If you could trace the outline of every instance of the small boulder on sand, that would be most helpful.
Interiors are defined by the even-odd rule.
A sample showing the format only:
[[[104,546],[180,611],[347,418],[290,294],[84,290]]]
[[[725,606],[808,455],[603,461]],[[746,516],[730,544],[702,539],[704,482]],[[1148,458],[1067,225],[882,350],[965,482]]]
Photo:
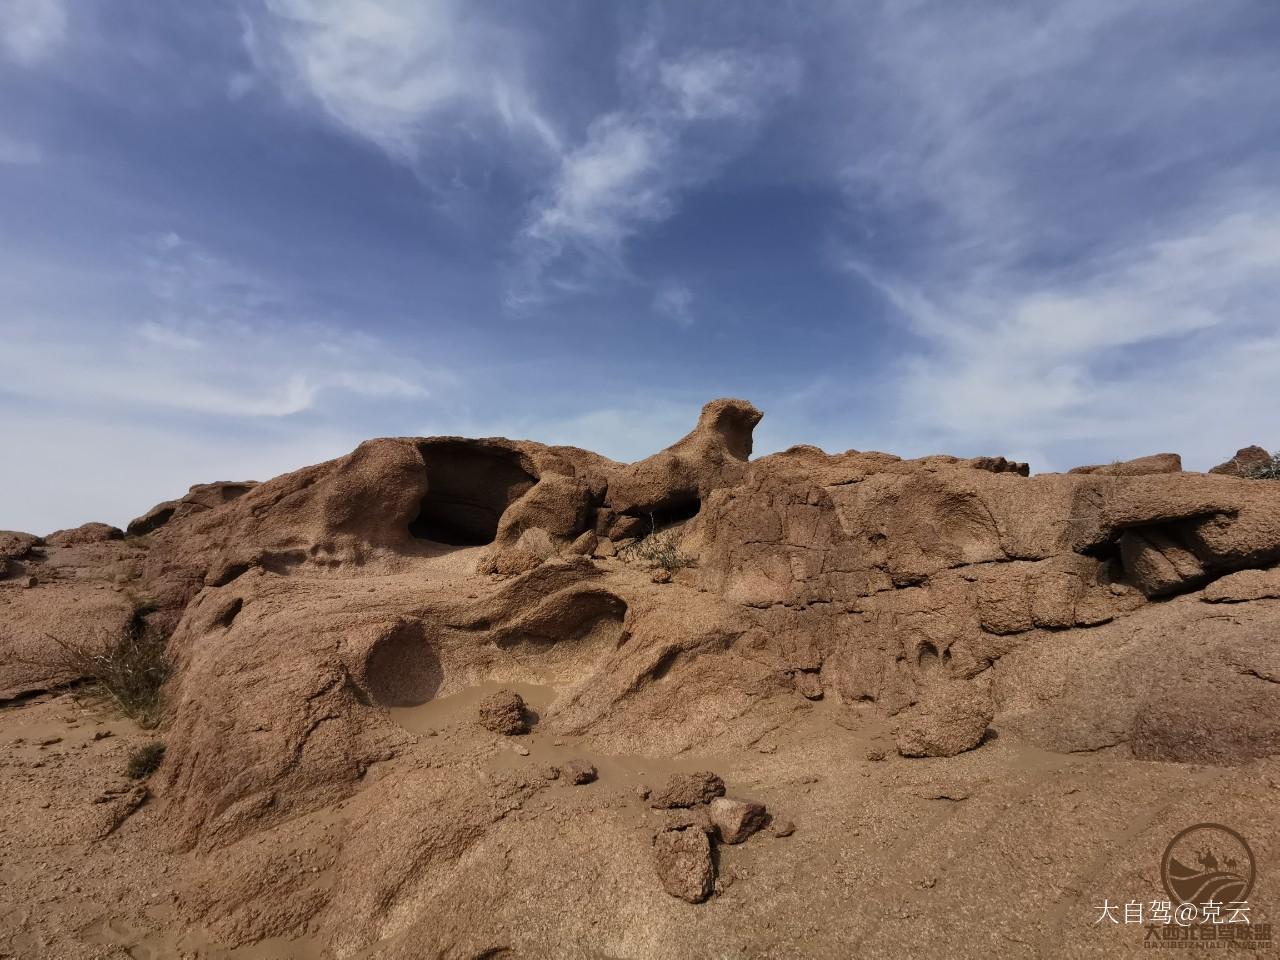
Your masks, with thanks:
[[[571,783],[575,785],[584,785],[595,781],[598,775],[595,766],[582,759],[573,759],[564,764],[561,770],[562,775]]]
[[[671,775],[664,787],[651,795],[650,801],[652,806],[659,809],[667,809],[693,806],[710,802],[714,798],[725,795],[725,786],[723,780],[717,775],[709,771],[701,771],[692,773]]]
[[[479,721],[481,725],[492,732],[507,736],[528,733],[529,723],[524,701],[520,695],[510,690],[500,690],[481,701],[479,708]]]
[[[994,715],[994,705],[990,691],[986,685],[961,681],[953,681],[940,684],[929,691],[921,702],[904,716],[897,733],[897,746],[900,754],[907,757],[950,757],[971,749],[978,745]]]
[[[711,801],[709,811],[711,820],[721,841],[728,844],[741,843],[767,823],[767,812],[764,805],[758,802],[718,797]]]
[[[710,841],[706,833],[699,829],[690,828],[679,830],[663,830],[654,837],[653,848],[656,872],[665,890],[671,895],[691,903],[701,903],[709,897],[714,885],[714,870]]]

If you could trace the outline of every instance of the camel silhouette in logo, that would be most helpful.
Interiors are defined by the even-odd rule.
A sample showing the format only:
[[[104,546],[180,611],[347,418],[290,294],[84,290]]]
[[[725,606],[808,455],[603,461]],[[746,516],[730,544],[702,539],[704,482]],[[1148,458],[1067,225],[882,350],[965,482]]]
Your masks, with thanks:
[[[1204,847],[1195,853],[1195,862],[1199,867],[1190,866],[1173,858],[1169,864],[1167,878],[1173,892],[1183,901],[1203,904],[1211,901],[1224,902],[1241,900],[1248,881],[1241,873],[1236,858],[1224,856],[1220,859],[1211,847]]]

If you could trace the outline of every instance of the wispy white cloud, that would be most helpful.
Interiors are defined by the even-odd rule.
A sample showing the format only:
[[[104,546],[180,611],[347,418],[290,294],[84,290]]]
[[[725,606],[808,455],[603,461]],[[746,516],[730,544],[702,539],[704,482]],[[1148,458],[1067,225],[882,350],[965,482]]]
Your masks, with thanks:
[[[1181,225],[1163,224],[1142,243],[1088,262],[1074,276],[1052,283],[1040,277],[988,277],[976,285],[945,284],[927,293],[915,286],[888,281],[856,263],[851,266],[879,286],[925,344],[905,354],[894,378],[898,427],[920,438],[967,447],[994,439],[1020,448],[1110,445],[1118,457],[1134,450],[1174,449],[1202,468],[1232,452],[1225,447],[1263,440],[1275,427],[1257,399],[1273,392],[1280,351],[1271,305],[1280,297],[1280,208],[1248,196],[1227,198],[1184,216]],[[1038,463],[1038,467],[1069,467],[1072,463]]]
[[[734,156],[779,99],[796,91],[800,75],[798,63],[789,53],[731,50],[695,50],[664,59],[647,37],[620,57],[624,88],[631,90],[633,103],[598,117],[590,126],[582,143],[564,152],[551,184],[533,203],[517,243],[519,261],[507,300],[513,307],[540,301],[548,288],[577,289],[594,274],[622,271],[624,244],[645,226],[667,219],[676,211],[682,193],[712,176],[726,160]]]
[[[48,58],[62,43],[67,33],[68,18],[65,0],[3,0],[0,4],[0,48],[8,58],[24,66],[32,66]]]
[[[654,297],[653,308],[657,313],[674,320],[680,325],[686,327],[692,326],[695,320],[693,309],[694,296],[692,290],[685,284],[673,281],[660,283]]]
[[[373,142],[398,159],[413,165],[434,133],[434,124],[462,120],[450,111],[477,114],[522,137],[556,149],[558,136],[533,98],[523,64],[521,38],[459,0],[266,0],[245,10],[245,38],[259,68],[295,97],[312,100],[343,127]]]
[[[142,242],[138,253],[139,275],[146,294],[127,308],[135,316],[72,335],[61,317],[16,315],[6,320],[6,349],[0,359],[0,375],[9,391],[23,397],[93,405],[125,405],[156,413],[181,411],[226,417],[285,417],[311,409],[326,391],[369,397],[424,398],[432,386],[450,382],[450,375],[395,358],[385,344],[370,336],[300,316],[298,306],[263,278],[172,232]],[[49,369],[59,370],[57,379],[46,376]]]
[[[1274,160],[1250,148],[1247,137],[1269,115],[1265,92],[1280,82],[1280,64],[1264,52],[1233,49],[1228,59],[1208,41],[1197,5],[1173,0],[1154,24],[1146,6],[1133,0],[1072,0],[1066,3],[970,6],[869,5],[849,26],[849,124],[828,130],[855,222],[864,216],[892,236],[851,241],[845,264],[882,292],[907,336],[881,387],[892,403],[890,438],[912,448],[1039,452],[1038,466],[1068,467],[1072,450],[1126,456],[1156,448],[1180,450],[1193,465],[1208,466],[1244,442],[1266,440],[1254,398],[1270,390],[1263,368],[1243,358],[1275,358],[1274,328],[1264,321],[1280,289],[1280,210],[1273,200]],[[1169,171],[1178,171],[1176,192],[1158,193]],[[1211,128],[1227,103],[1238,121]],[[1221,372],[1240,370],[1234,390]]]

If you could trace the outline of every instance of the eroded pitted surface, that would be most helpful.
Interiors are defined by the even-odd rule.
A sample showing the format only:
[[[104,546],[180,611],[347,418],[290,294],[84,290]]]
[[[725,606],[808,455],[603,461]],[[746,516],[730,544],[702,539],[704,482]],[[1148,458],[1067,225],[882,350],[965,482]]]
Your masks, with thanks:
[[[44,636],[106,629],[135,615],[172,632],[163,765],[111,832],[150,851],[136,865],[171,904],[163,919],[109,899],[110,883],[93,881],[99,919],[129,913],[120,929],[73,922],[48,876],[1,903],[0,947],[50,936],[64,956],[90,956],[113,943],[165,943],[176,925],[205,924],[196,952],[273,937],[301,957],[576,956],[910,956],[946,940],[948,955],[1111,956],[1125,948],[1088,927],[1088,897],[1151,899],[1159,846],[1204,805],[1248,835],[1259,855],[1258,912],[1280,893],[1274,807],[1279,788],[1280,483],[1181,472],[1173,454],[1046,476],[1000,458],[904,460],[885,454],[799,448],[749,461],[757,409],[739,400],[708,404],[693,433],[650,459],[624,466],[582,450],[498,439],[369,440],[348,456],[258,484],[206,484],[136,520],[128,538],[90,524],[47,541],[1,534],[5,639],[24,654],[0,666],[6,696],[71,682]],[[714,852],[714,890],[670,896],[654,873],[655,836],[668,828],[644,797],[673,772],[719,774],[733,800],[759,801],[796,831],[763,831]],[[108,762],[91,748],[36,767],[19,744],[8,756],[31,787],[5,798],[3,814],[38,819],[40,795]],[[529,734],[501,737],[478,722],[479,701],[502,688],[524,697]],[[51,837],[9,835],[9,861],[50,856]],[[75,835],[77,856],[130,856],[120,841]],[[557,769],[577,759],[598,769],[599,780],[574,787]],[[1021,904],[1010,911],[980,892],[996,882]],[[9,707],[6,731],[40,704]]]

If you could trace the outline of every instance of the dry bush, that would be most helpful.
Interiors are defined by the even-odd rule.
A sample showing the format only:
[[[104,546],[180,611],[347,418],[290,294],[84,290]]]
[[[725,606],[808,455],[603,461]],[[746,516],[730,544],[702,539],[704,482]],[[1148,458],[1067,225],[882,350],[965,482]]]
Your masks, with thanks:
[[[89,680],[126,715],[145,728],[155,727],[160,718],[162,688],[171,671],[164,634],[147,624],[145,616],[153,608],[144,601],[133,598],[134,610],[129,622],[119,634],[94,641],[71,641],[49,636],[60,652],[60,667],[66,672]]]
[[[163,758],[166,748],[162,742],[154,741],[143,745],[131,751],[129,755],[126,767],[126,775],[132,779],[143,779],[157,770]]]
[[[1270,480],[1280,480],[1280,450],[1271,455],[1269,460],[1248,468],[1243,475],[1248,478]]]
[[[677,570],[692,565],[694,560],[679,549],[679,530],[671,528],[654,532],[619,551],[620,558],[628,562],[637,561],[661,568],[673,573]]]

